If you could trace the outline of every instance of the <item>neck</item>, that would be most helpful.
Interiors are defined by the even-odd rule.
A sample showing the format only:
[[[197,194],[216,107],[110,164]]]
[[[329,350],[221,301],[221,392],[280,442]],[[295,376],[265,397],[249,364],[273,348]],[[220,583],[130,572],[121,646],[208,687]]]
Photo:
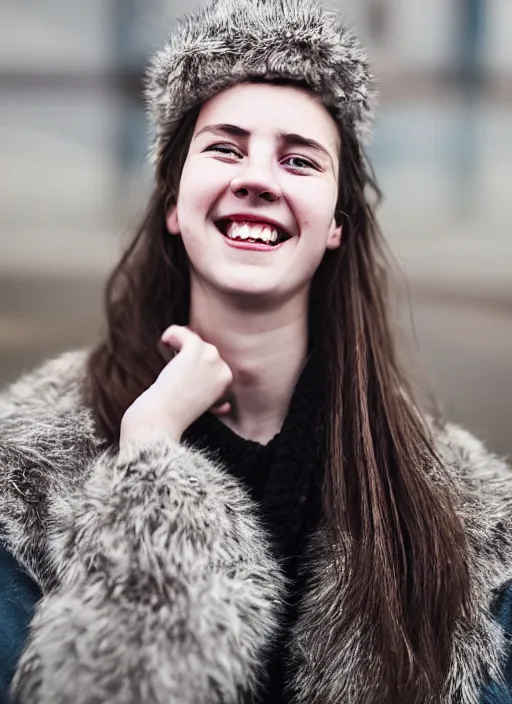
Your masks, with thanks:
[[[308,305],[307,296],[300,302],[295,298],[269,308],[260,307],[255,309],[245,304],[237,304],[193,287],[191,293],[191,301],[189,326],[206,341],[215,345],[233,373],[233,381],[227,393],[227,397],[231,404],[231,412],[220,419],[240,436],[266,444],[281,428],[296,384],[307,358],[308,338]]]

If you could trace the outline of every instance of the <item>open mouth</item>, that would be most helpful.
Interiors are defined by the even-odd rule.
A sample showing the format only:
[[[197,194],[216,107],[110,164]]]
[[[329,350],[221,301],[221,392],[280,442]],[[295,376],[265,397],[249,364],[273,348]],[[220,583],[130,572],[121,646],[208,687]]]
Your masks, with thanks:
[[[215,222],[217,228],[223,236],[234,241],[262,244],[270,246],[276,246],[286,241],[291,238],[290,234],[279,228],[268,225],[264,222],[258,223],[237,223],[236,231],[232,226],[233,221],[229,219],[223,219]],[[262,230],[267,231],[267,237],[260,236]]]

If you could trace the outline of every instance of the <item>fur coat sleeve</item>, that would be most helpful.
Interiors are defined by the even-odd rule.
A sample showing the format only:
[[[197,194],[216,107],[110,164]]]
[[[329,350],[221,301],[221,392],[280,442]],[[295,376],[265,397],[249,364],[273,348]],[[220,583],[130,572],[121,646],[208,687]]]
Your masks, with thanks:
[[[254,692],[266,651],[277,631],[284,593],[283,579],[259,520],[257,509],[239,485],[211,458],[163,435],[147,445],[132,445],[122,453],[102,448],[82,396],[85,352],[63,355],[22,378],[0,396],[0,541],[41,587],[43,595],[32,620],[30,635],[13,681],[13,704],[238,704],[246,699],[242,692]],[[496,597],[512,579],[512,472],[506,463],[491,454],[468,433],[453,425],[431,428],[443,467],[432,468],[432,480],[454,489],[457,509],[467,534],[467,556],[474,607],[457,625],[443,704],[475,704],[496,699],[481,699],[485,683],[509,694],[503,671],[509,651],[506,626],[494,617]],[[293,667],[293,703],[364,704],[375,663],[369,642],[357,622],[341,640],[330,637],[343,599],[326,543],[327,535],[320,529],[303,555],[311,578],[301,600],[298,619],[290,634],[290,662]]]
[[[13,701],[20,704],[151,703],[157,704],[237,702],[241,689],[253,681],[276,626],[283,585],[281,574],[271,556],[267,539],[242,488],[211,459],[162,435],[147,445],[133,445],[121,453],[101,449],[95,437],[92,417],[80,399],[85,353],[68,353],[21,379],[0,397],[0,536],[4,544],[40,585],[44,593],[31,624],[31,633],[12,685]]]

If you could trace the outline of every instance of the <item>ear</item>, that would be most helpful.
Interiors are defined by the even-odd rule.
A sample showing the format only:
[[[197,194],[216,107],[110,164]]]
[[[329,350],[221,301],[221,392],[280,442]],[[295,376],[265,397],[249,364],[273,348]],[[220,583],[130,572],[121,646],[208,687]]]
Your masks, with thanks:
[[[336,221],[334,217],[333,217],[326,244],[327,249],[335,249],[339,247],[341,243],[342,235],[342,225],[336,225]]]
[[[166,222],[167,228],[170,234],[180,234],[180,230],[177,209],[177,205],[173,205],[168,212],[166,216]]]

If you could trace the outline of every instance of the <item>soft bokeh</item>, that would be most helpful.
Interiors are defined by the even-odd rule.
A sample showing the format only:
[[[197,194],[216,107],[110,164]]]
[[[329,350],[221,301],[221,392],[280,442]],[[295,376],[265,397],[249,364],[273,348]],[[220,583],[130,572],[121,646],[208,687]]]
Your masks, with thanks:
[[[512,453],[512,71],[512,4],[506,0],[349,0],[326,2],[331,7],[342,11],[368,47],[381,90],[381,103],[370,153],[385,196],[380,218],[387,238],[409,283],[415,333],[404,296],[400,304],[399,329],[410,341],[408,355],[423,372],[452,418],[462,421],[499,453]],[[146,159],[148,132],[140,95],[141,76],[148,54],[164,40],[175,15],[200,3],[168,0],[91,0],[81,4],[62,0],[1,0],[0,58],[0,383],[4,384],[51,353],[95,341],[100,330],[102,283],[142,210],[152,177]]]

